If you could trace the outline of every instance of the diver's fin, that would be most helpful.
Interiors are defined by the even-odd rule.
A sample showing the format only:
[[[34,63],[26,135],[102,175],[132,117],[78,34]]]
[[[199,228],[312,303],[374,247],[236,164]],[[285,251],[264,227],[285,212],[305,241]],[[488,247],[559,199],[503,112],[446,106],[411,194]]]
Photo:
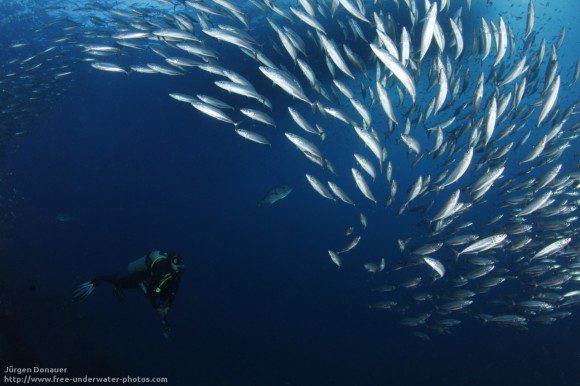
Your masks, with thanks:
[[[81,301],[85,299],[91,295],[94,291],[95,289],[95,285],[92,281],[88,281],[84,283],[83,283],[76,288],[73,292],[73,298],[77,301]]]

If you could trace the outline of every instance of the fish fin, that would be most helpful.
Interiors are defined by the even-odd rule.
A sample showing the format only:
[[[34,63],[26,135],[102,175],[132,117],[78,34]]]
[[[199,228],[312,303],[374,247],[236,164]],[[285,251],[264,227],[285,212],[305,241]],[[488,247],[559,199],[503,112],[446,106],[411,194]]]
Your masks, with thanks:
[[[462,253],[455,250],[456,249],[451,248],[451,250],[453,253],[455,258],[455,262],[457,262],[459,257],[461,254]]]
[[[309,103],[311,107],[313,113],[317,112],[316,111],[316,107],[318,102],[318,100],[315,100],[315,101]]]

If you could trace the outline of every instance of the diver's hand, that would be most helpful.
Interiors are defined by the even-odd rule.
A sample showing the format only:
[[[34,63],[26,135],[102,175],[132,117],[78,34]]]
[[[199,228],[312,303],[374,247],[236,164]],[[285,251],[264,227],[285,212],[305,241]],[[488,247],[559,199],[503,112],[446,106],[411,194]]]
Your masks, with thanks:
[[[170,328],[168,323],[164,320],[162,322],[162,332],[164,336],[166,339],[169,338]]]
[[[168,313],[170,308],[165,306],[162,306],[157,308],[157,312],[160,316],[164,320]]]

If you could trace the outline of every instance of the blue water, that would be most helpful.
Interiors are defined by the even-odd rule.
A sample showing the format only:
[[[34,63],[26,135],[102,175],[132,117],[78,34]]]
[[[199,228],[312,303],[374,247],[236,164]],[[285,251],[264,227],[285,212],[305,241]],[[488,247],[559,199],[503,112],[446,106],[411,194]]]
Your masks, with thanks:
[[[359,248],[356,264],[345,258],[345,269],[337,270],[327,257],[328,248],[344,244],[344,228],[357,222],[359,211],[321,199],[307,184],[303,174],[314,168],[277,130],[289,131],[288,98],[256,72],[256,63],[238,53],[224,63],[244,75],[271,99],[279,128],[258,128],[272,140],[272,148],[244,141],[227,127],[166,96],[173,91],[221,96],[233,104],[244,100],[219,94],[208,77],[196,70],[183,77],[111,74],[99,72],[82,63],[75,65],[74,84],[61,98],[43,101],[48,108],[35,120],[26,124],[27,136],[18,139],[4,161],[5,193],[15,189],[18,199],[13,209],[17,217],[3,235],[0,271],[7,312],[2,321],[1,365],[67,367],[72,374],[167,377],[172,385],[576,385],[580,379],[580,321],[577,315],[550,326],[533,325],[529,332],[485,326],[474,320],[465,321],[449,335],[433,335],[430,343],[417,340],[390,313],[372,312],[367,307],[373,282],[362,268],[365,259],[397,258],[396,240],[420,230],[412,225],[421,219],[417,214],[400,219],[394,216],[407,187],[420,173],[434,170],[422,162],[411,176],[404,173],[411,167],[403,151],[390,155],[399,184],[398,203],[386,212],[365,203],[360,207],[369,219],[369,236]],[[141,293],[129,293],[125,305],[117,301],[111,289],[103,287],[81,305],[69,301],[72,288],[97,274],[122,272],[127,263],[156,248],[179,251],[186,259],[187,270],[170,316],[172,336],[163,338],[157,317]],[[550,43],[564,26],[570,29],[559,57],[563,83],[569,81],[578,56],[580,24],[570,15],[579,12],[577,1],[536,2],[536,25]],[[463,15],[464,30],[470,32],[481,16],[497,18],[500,13],[523,32],[527,1],[495,1],[492,8],[479,3]],[[353,138],[339,135],[347,127],[323,122],[329,133],[328,156],[342,172],[353,163],[350,149]],[[276,183],[292,185],[292,195],[271,207],[258,207],[255,202]],[[29,31],[26,25],[13,20],[3,25],[8,43]],[[559,104],[566,107],[578,100],[578,89],[561,89]],[[579,149],[573,149],[561,160],[574,169],[573,154]],[[489,217],[484,209],[477,209],[469,218]],[[70,221],[56,221],[57,214],[70,215]],[[336,181],[351,181],[345,171]],[[261,37],[273,32],[269,29],[255,32]]]

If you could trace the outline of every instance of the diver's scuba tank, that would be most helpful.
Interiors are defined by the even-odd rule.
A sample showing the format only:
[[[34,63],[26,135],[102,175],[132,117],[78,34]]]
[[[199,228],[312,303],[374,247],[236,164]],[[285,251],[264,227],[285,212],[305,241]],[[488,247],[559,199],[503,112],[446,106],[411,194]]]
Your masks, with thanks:
[[[161,251],[155,250],[144,256],[128,264],[127,269],[129,274],[132,274],[144,272],[148,270],[151,261],[155,261],[158,257],[162,255]]]

